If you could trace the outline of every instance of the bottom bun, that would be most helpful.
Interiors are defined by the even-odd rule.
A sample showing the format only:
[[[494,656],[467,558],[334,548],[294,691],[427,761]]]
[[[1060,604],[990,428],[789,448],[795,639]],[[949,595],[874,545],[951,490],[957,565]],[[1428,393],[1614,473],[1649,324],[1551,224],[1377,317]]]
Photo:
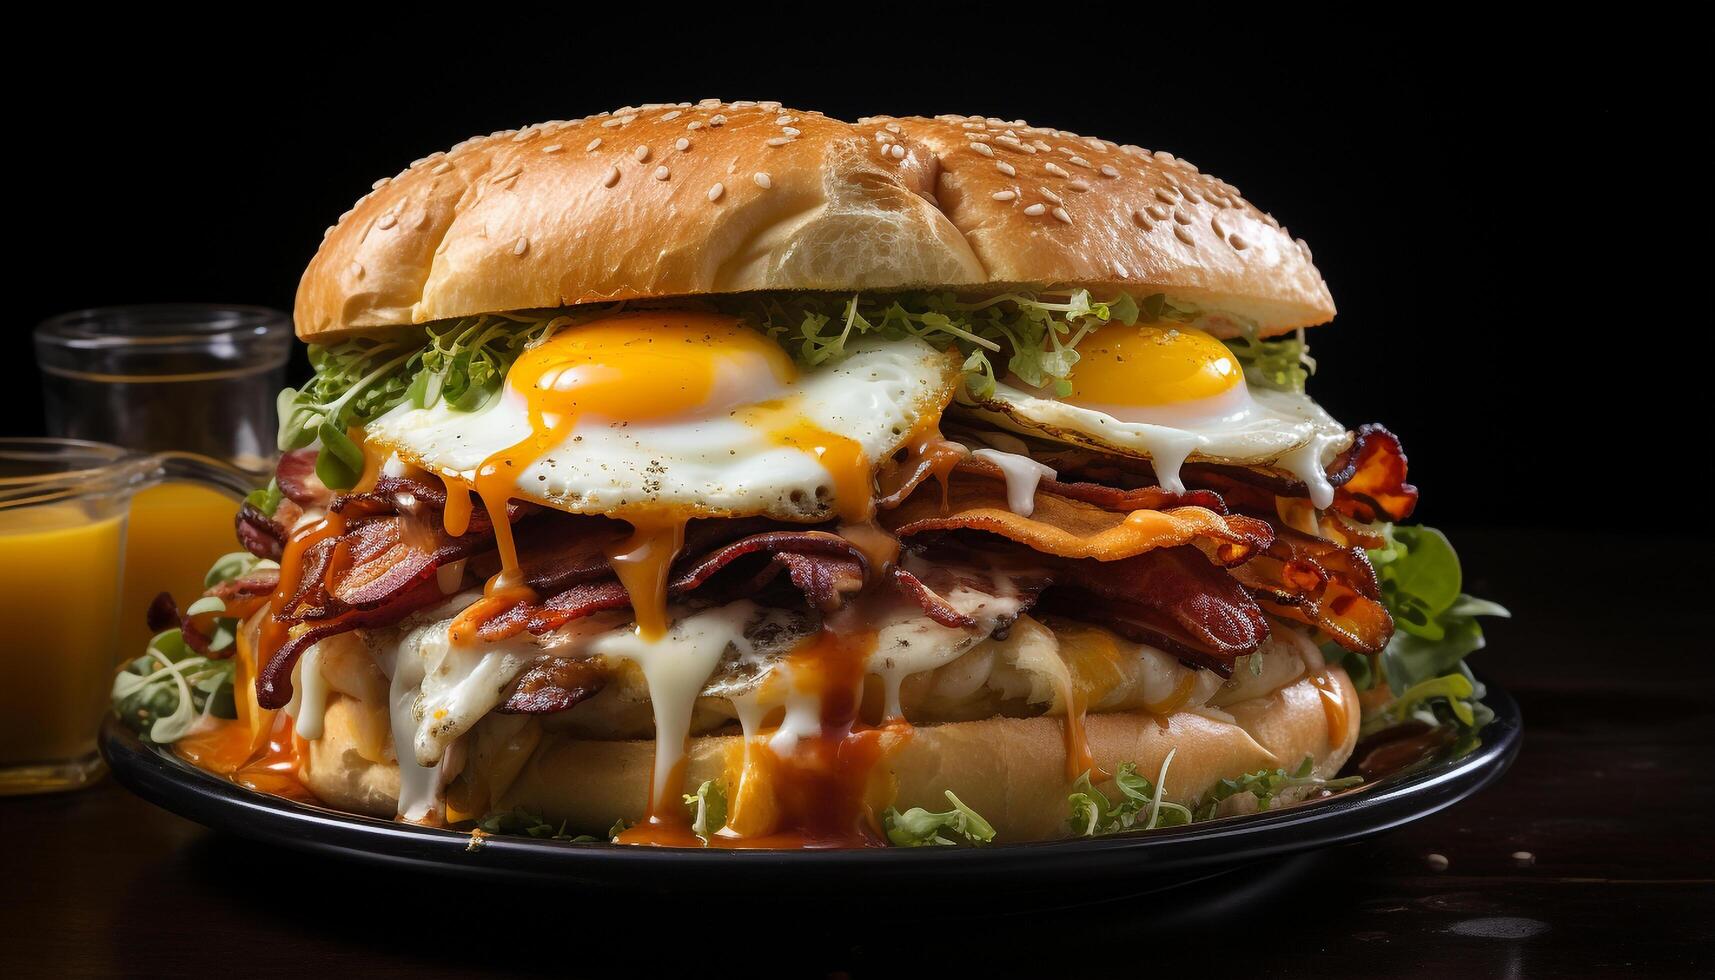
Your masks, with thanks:
[[[1218,781],[1263,769],[1294,768],[1310,756],[1317,776],[1332,777],[1352,753],[1358,733],[1358,694],[1342,669],[1327,668],[1326,694],[1306,677],[1267,695],[1226,706],[1233,723],[1182,710],[1162,722],[1147,713],[1095,714],[1086,719],[1087,739],[1097,767],[1110,772],[1127,762],[1154,781],[1170,751],[1176,751],[1166,782],[1166,800],[1193,805]],[[1064,726],[1059,717],[1007,718],[917,726],[906,733],[884,732],[880,766],[896,787],[892,806],[945,810],[948,789],[995,826],[997,841],[1022,841],[1066,836],[1069,815]],[[599,832],[621,818],[631,823],[645,816],[654,757],[654,741],[600,741],[545,734],[510,786],[497,799],[495,809],[524,808],[555,824]],[[323,738],[311,743],[300,774],[308,788],[329,806],[354,812],[390,817],[395,812],[399,781],[397,765],[363,758],[355,746],[362,705],[338,696],[327,707]],[[690,741],[684,782],[687,788],[735,773],[744,746],[740,736],[708,736]]]

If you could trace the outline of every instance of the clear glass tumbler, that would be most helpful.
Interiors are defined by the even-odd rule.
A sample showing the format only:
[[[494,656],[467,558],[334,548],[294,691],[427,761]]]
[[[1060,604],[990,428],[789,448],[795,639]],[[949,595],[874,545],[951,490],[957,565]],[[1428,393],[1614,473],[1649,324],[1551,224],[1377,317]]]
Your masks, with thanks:
[[[275,454],[275,396],[283,385],[293,328],[287,313],[261,307],[173,304],[99,308],[66,313],[41,323],[34,336],[43,379],[48,435],[99,441],[139,452],[172,454],[184,466],[196,460],[223,463],[251,473],[250,488],[266,484]],[[201,592],[203,575],[217,556],[237,549],[232,522],[245,481],[229,481],[231,492],[168,474],[165,480],[137,491],[131,505],[117,643],[120,654],[139,655],[150,639],[144,616],[153,596],[167,590],[183,604]]]

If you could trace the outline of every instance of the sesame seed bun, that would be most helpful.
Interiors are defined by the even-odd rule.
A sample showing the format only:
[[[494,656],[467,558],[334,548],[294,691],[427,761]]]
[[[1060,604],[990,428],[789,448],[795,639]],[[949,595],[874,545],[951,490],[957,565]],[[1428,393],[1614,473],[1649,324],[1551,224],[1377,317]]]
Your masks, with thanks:
[[[1160,723],[1153,714],[1126,712],[1091,715],[1085,721],[1095,764],[1111,772],[1127,761],[1154,780],[1170,750],[1177,750],[1167,780],[1167,799],[1192,805],[1219,780],[1266,768],[1293,768],[1310,755],[1316,775],[1329,778],[1340,769],[1355,747],[1358,726],[1352,718],[1338,743],[1332,740],[1319,689],[1303,677],[1269,694],[1228,705],[1232,723],[1181,710]],[[1000,841],[1038,840],[1066,836],[1069,810],[1062,721],[1053,717],[1001,718],[917,726],[907,737],[888,732],[881,766],[893,785],[892,806],[946,810],[945,790],[951,790],[994,825]],[[598,741],[545,732],[499,795],[494,809],[522,807],[568,827],[598,832],[620,818],[635,822],[644,815],[655,755],[652,740]],[[310,743],[299,777],[328,806],[388,818],[395,812],[400,777],[396,763],[369,758],[361,748],[366,709],[362,701],[336,694],[326,709],[322,738]],[[742,762],[742,740],[734,735],[692,738],[688,750],[685,786],[693,787],[708,779],[726,778],[730,787]],[[1359,695],[1342,669],[1326,669],[1353,711]]]
[[[1170,155],[1014,121],[973,117],[870,117],[851,123],[770,103],[704,103],[634,108],[471,139],[380,182],[332,227],[301,280],[294,310],[299,337],[318,342],[452,317],[603,302],[765,290],[882,290],[924,287],[1084,286],[1100,294],[1161,292],[1253,319],[1266,335],[1325,322],[1335,314],[1331,297],[1305,246],[1231,186]]]

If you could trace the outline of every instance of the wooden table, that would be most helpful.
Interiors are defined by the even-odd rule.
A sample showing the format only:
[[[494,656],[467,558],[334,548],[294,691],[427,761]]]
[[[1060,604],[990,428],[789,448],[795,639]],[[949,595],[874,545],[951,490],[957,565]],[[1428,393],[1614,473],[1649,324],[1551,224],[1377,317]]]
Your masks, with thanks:
[[[1508,603],[1519,618],[1493,626],[1479,669],[1519,698],[1527,726],[1520,760],[1499,785],[1458,807],[1371,842],[1267,866],[1181,891],[1042,914],[938,900],[932,887],[877,908],[732,901],[716,884],[648,906],[565,890],[513,888],[381,871],[215,835],[134,799],[111,782],[77,795],[0,800],[5,844],[0,974],[9,977],[119,974],[424,976],[532,973],[712,976],[724,973],[873,976],[935,972],[953,978],[1027,971],[1043,975],[1320,976],[1709,976],[1715,964],[1715,679],[1705,634],[1707,570],[1666,543],[1539,533],[1466,531],[1454,535],[1470,571],[1469,590]]]

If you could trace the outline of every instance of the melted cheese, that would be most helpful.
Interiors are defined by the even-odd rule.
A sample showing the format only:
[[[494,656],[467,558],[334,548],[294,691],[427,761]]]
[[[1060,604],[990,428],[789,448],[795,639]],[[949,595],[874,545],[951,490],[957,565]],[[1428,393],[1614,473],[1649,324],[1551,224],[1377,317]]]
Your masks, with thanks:
[[[971,455],[988,461],[1000,469],[1006,481],[1009,508],[1016,514],[1027,517],[1034,513],[1036,488],[1042,478],[1057,479],[1057,471],[1027,456],[988,448],[974,450]]]

